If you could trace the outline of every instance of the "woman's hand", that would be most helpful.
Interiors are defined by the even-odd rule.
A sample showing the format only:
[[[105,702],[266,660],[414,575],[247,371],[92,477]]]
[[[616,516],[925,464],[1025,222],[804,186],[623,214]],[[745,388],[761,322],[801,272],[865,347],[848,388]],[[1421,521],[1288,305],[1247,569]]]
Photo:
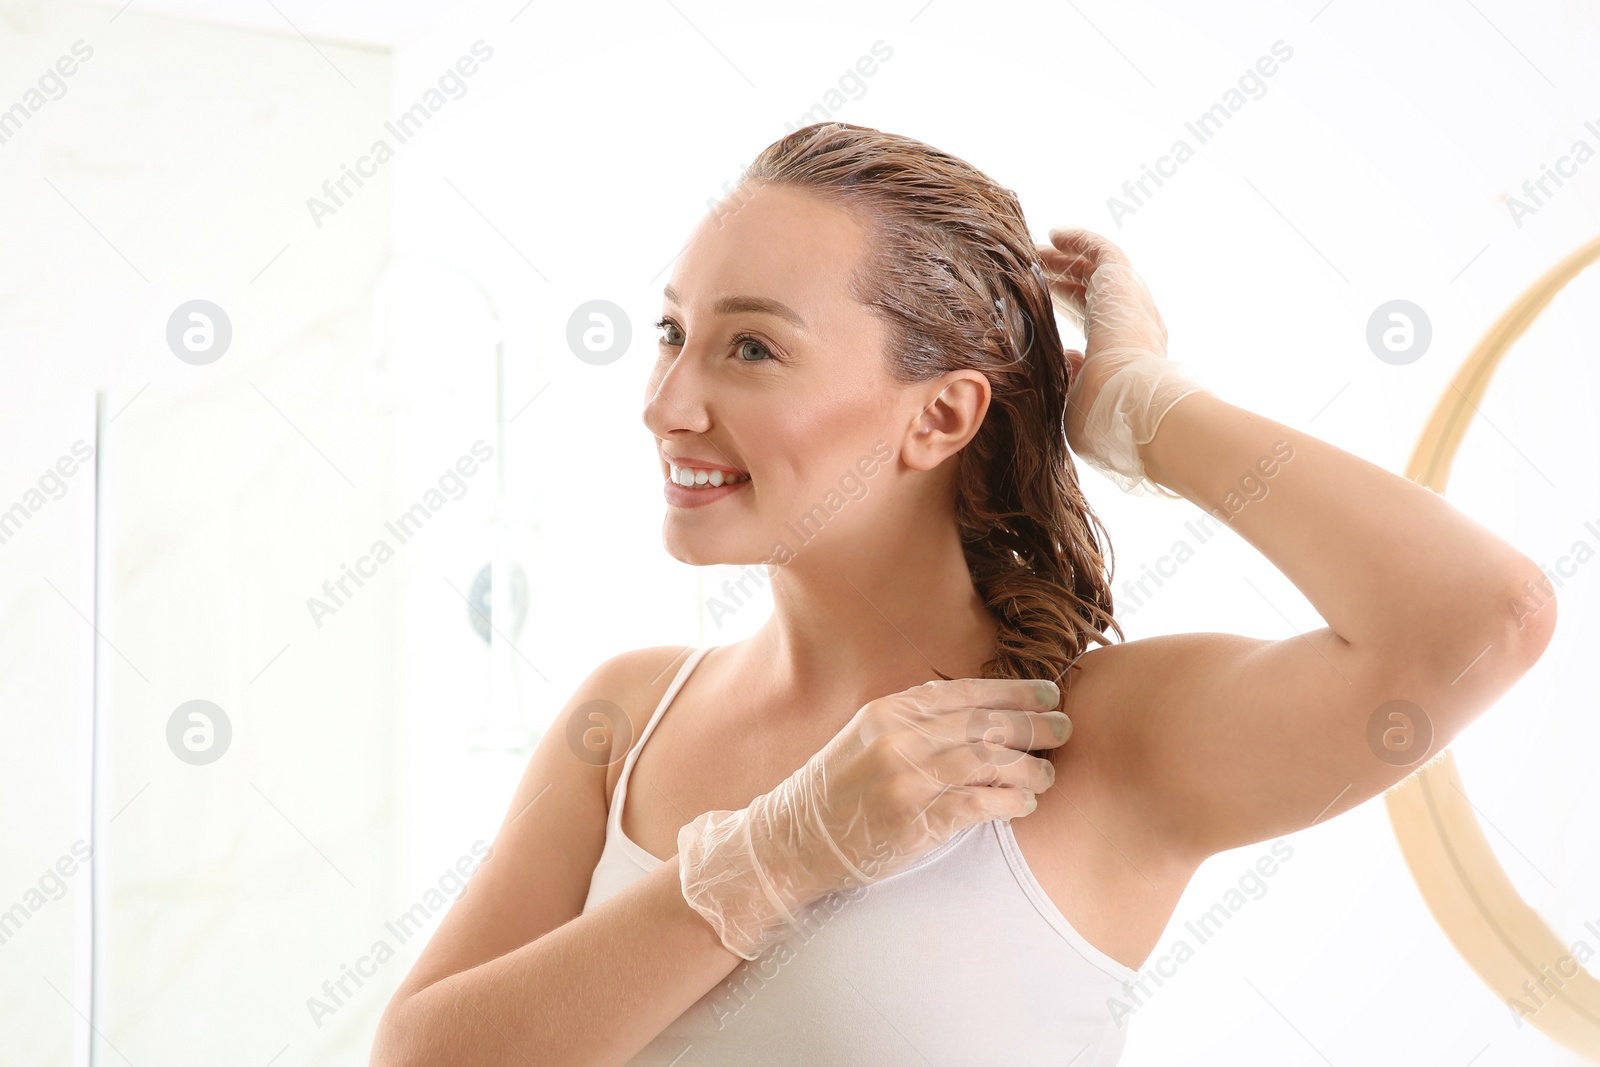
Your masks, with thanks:
[[[1071,379],[1065,423],[1070,449],[1129,491],[1175,496],[1147,479],[1137,449],[1153,438],[1162,416],[1177,400],[1203,388],[1175,364],[1167,362],[1167,330],[1151,294],[1120,248],[1105,238],[1081,228],[1060,228],[1050,231],[1052,246],[1037,246],[1049,279],[1053,302],[1086,337],[1085,351],[1067,351]]]
[[[1121,249],[1107,239],[1082,228],[1058,228],[1050,231],[1052,246],[1037,246],[1050,279],[1053,302],[1086,337],[1085,351],[1069,350],[1067,356],[1073,372],[1067,423],[1069,445],[1077,452],[1084,451],[1083,429],[1085,418],[1107,377],[1133,359],[1147,355],[1165,358],[1168,333],[1150,292]]]
[[[1071,722],[1058,710],[1059,688],[1047,681],[1003,679],[937,680],[867,703],[824,748],[782,783],[740,811],[708,811],[679,830],[680,877],[685,899],[708,920],[728,949],[748,960],[790,934],[803,907],[831,893],[882,880],[973,823],[1025,815],[1036,809],[1035,795],[1054,784],[1054,763],[1028,752],[1058,746],[1070,737]]]

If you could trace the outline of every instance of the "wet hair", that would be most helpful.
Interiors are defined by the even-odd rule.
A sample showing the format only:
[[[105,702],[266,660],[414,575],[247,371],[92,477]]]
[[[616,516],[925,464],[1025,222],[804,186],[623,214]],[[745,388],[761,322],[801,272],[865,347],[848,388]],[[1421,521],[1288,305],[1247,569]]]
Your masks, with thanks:
[[[991,403],[975,436],[960,450],[954,505],[966,560],[976,587],[998,624],[996,656],[984,665],[983,677],[1062,679],[1091,637],[1107,645],[1106,627],[1126,639],[1114,617],[1110,582],[1114,558],[1105,528],[1084,499],[1066,443],[1064,422],[1070,375],[1043,266],[1015,193],[955,156],[908,137],[836,121],[801,127],[765,148],[740,176],[739,189],[771,185],[806,191],[852,212],[868,229],[867,249],[848,282],[854,298],[888,324],[888,368],[897,381],[926,382],[958,368],[981,371],[990,383]]]

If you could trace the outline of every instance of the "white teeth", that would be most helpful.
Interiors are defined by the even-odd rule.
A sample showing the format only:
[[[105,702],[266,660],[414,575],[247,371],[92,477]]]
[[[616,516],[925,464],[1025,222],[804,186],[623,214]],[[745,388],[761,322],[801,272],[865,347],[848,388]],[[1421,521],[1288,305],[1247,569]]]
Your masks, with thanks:
[[[669,464],[669,477],[674,483],[687,487],[718,487],[725,484],[736,484],[749,480],[749,475],[736,475],[725,471],[677,467]]]

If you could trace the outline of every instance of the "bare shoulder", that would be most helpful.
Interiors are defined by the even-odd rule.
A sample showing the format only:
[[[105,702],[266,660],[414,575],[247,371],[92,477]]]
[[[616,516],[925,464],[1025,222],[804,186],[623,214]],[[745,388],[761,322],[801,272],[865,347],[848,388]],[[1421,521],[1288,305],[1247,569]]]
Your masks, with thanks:
[[[1197,862],[1216,853],[1290,832],[1369,798],[1407,772],[1374,759],[1365,734],[1371,711],[1393,695],[1393,678],[1326,628],[1276,642],[1216,631],[1161,635],[1094,649],[1080,657],[1064,707],[1076,728],[1068,746],[1082,743],[1082,767],[1138,821],[1137,834],[1154,849],[1180,853]]]
[[[1114,761],[1129,754],[1116,748],[1116,743],[1137,733],[1142,724],[1135,711],[1172,686],[1174,677],[1203,663],[1234,657],[1252,651],[1265,642],[1239,635],[1211,632],[1192,632],[1154,636],[1092,648],[1079,656],[1063,683],[1063,708],[1074,721],[1074,740],[1079,727],[1088,727],[1109,761],[1102,769],[1114,775],[1129,773],[1138,769]]]
[[[1073,779],[1074,800],[1093,821],[1130,850],[1142,853],[1147,863],[1186,872],[1203,857],[1186,855],[1174,849],[1181,836],[1163,791],[1152,779],[1147,757],[1147,739],[1173,681],[1203,659],[1226,659],[1257,643],[1250,639],[1219,633],[1184,633],[1155,636],[1092,648],[1079,656],[1063,681],[1063,710],[1074,724],[1070,740],[1056,752],[1058,776]]]
[[[1083,742],[1079,747],[1094,747],[1098,754],[1103,752],[1118,728],[1121,718],[1120,711],[1129,695],[1137,686],[1142,672],[1160,669],[1159,655],[1153,656],[1146,641],[1124,641],[1116,644],[1096,646],[1082,653],[1073,663],[1062,682],[1064,710],[1073,721],[1072,743]]]
[[[1027,860],[1050,899],[1089,942],[1132,968],[1148,959],[1200,859],[1178,846],[1161,826],[1161,796],[1132,753],[1130,722],[1140,715],[1145,678],[1172,669],[1160,646],[1168,641],[1164,638],[1149,642],[1125,642],[1092,648],[1080,655],[1061,681],[1063,710],[1074,725],[1068,741],[1048,752],[1057,774],[1053,786],[1039,795],[1039,809],[1011,825]]]
[[[639,737],[678,671],[695,650],[692,646],[667,645],[646,647],[620,653],[602,662],[585,682],[586,698],[592,703],[573,710],[585,723],[584,729],[593,731],[586,742],[592,746],[605,746],[607,767],[618,765]]]
[[[544,935],[581,913],[604,842],[610,793],[606,790],[631,738],[635,738],[675,672],[693,650],[674,645],[626,651],[601,662],[577,685],[536,744],[492,844],[462,895],[454,902],[395,995],[395,1003],[434,982],[497,957]]]
[[[1166,633],[1089,649],[1072,665],[1062,686],[1062,709],[1072,721],[1072,744],[1080,746],[1093,761],[1095,770],[1114,780],[1138,774],[1139,741],[1146,735],[1155,716],[1147,714],[1172,690],[1181,677],[1197,678],[1203,665],[1231,662],[1265,642],[1231,633],[1191,633]]]
[[[1211,632],[1188,632],[1158,635],[1093,647],[1079,657],[1071,676],[1075,678],[1098,674],[1103,678],[1127,682],[1137,682],[1139,672],[1209,648],[1220,642],[1243,646],[1260,644],[1258,640],[1234,634]]]

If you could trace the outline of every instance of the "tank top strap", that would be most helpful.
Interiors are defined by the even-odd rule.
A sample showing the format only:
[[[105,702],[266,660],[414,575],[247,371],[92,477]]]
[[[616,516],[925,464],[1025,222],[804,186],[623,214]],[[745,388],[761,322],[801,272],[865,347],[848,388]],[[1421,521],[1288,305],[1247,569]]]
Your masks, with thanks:
[[[608,824],[617,835],[621,837],[621,815],[631,772],[643,747],[677,694],[702,658],[710,651],[719,646],[713,645],[694,650],[680,667],[642,731],[637,743],[633,744],[625,759],[615,788],[608,815]]]

